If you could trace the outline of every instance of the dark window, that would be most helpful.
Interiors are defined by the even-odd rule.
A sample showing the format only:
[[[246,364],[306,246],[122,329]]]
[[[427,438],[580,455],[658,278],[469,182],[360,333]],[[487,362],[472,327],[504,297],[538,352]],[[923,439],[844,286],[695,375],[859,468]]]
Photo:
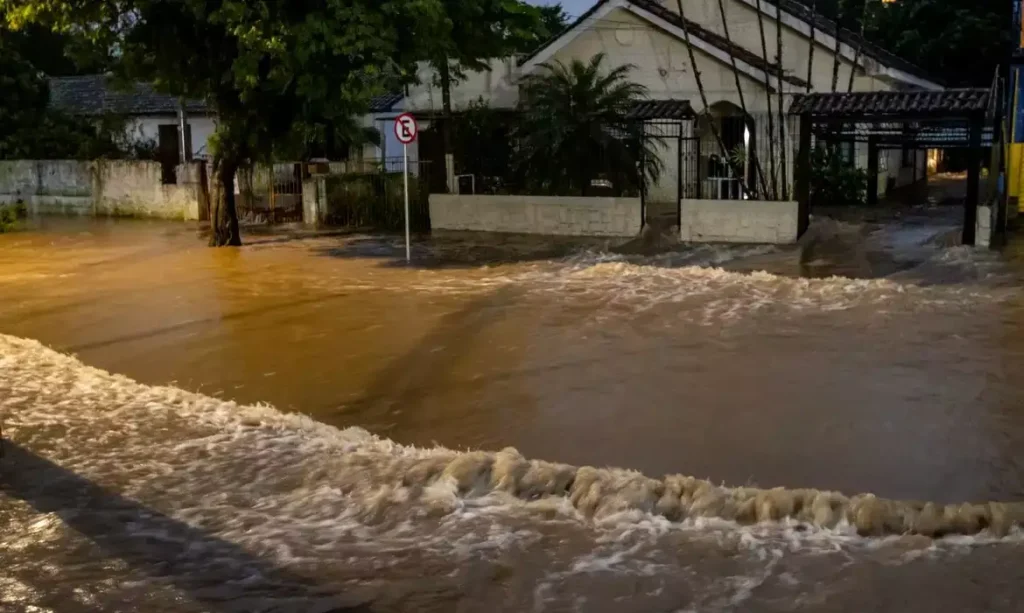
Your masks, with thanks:
[[[165,184],[176,184],[176,167],[180,161],[180,142],[178,136],[179,132],[177,124],[165,124],[158,126],[158,148],[157,157],[161,165],[162,175],[162,182]]]

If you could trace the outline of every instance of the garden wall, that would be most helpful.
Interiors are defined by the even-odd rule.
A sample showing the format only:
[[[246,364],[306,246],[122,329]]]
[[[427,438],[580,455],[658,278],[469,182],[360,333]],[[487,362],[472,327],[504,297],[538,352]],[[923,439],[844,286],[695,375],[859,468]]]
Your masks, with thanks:
[[[196,186],[185,182],[167,185],[162,183],[160,163],[144,161],[121,161],[17,160],[13,161],[0,161],[0,203],[23,202],[30,215],[79,215],[151,217],[173,219],[198,219],[199,211]],[[177,176],[185,178],[191,174],[180,168]]]
[[[799,220],[798,203],[794,201],[714,200],[682,199],[681,204],[681,220],[680,235],[683,242],[727,242],[787,244],[797,242]]]
[[[431,227],[435,229],[573,236],[600,236],[631,237],[640,233],[642,221],[641,203],[639,198],[468,195],[431,194],[429,203]]]

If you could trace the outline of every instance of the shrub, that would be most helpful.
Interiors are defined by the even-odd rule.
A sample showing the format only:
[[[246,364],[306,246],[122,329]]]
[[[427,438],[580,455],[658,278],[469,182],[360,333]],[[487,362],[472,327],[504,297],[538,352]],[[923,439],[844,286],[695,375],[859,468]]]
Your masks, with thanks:
[[[853,163],[844,159],[835,148],[819,147],[813,151],[811,163],[811,201],[813,205],[823,206],[836,205],[852,205],[863,204],[866,200],[868,176],[866,171],[855,167]]]
[[[353,173],[333,176],[327,178],[327,211],[326,220],[327,224],[358,228],[370,228],[395,231],[404,229],[404,182],[402,173]],[[410,228],[416,231],[429,231],[428,191],[426,187],[427,177],[409,176]]]
[[[0,205],[0,233],[10,232],[16,230],[18,225],[19,219],[24,217],[26,212],[23,204],[19,203],[14,204]]]

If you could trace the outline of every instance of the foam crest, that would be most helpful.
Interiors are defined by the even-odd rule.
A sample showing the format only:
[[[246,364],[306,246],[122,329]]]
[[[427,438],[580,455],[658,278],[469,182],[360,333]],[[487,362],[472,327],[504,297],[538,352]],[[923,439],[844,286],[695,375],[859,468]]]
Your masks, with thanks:
[[[653,478],[626,469],[582,467],[525,458],[512,447],[496,452],[409,448],[357,428],[338,430],[301,416],[281,413],[268,406],[242,406],[169,387],[151,387],[83,365],[74,358],[52,351],[33,341],[0,335],[0,408],[10,427],[4,429],[16,442],[42,429],[88,429],[90,419],[120,423],[119,431],[99,435],[94,458],[87,449],[69,457],[70,464],[87,467],[89,462],[106,460],[103,436],[121,437],[110,444],[116,456],[158,444],[163,419],[179,419],[202,428],[190,436],[183,432],[173,448],[175,458],[208,457],[211,462],[205,473],[193,466],[187,476],[201,490],[204,479],[212,481],[211,492],[223,483],[214,453],[234,458],[243,474],[236,476],[256,484],[276,477],[278,486],[304,489],[301,505],[309,505],[310,496],[334,500],[340,493],[352,503],[345,512],[364,523],[395,521],[409,514],[445,515],[460,510],[519,506],[536,513],[573,514],[597,524],[657,519],[679,524],[719,519],[741,525],[805,525],[833,531],[848,526],[863,536],[914,534],[930,537],[984,534],[999,538],[1024,525],[1024,503],[942,504],[881,499],[871,494],[848,496],[837,492],[806,489],[727,487],[682,474]]]

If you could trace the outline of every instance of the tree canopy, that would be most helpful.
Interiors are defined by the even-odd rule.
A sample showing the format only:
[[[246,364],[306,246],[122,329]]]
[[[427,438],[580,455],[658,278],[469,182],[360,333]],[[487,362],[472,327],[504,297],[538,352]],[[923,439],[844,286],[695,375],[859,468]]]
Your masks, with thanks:
[[[30,36],[20,32],[9,31],[0,23],[0,103],[0,159],[89,159],[131,156],[138,153],[129,145],[122,122],[113,118],[100,118],[94,122],[82,122],[48,107],[49,94],[47,82],[40,70],[40,64],[56,72],[75,72],[79,67],[63,55],[67,45],[67,38],[59,35],[49,36],[45,33],[33,32]],[[57,50],[56,54],[46,45],[53,45]]]
[[[932,76],[948,86],[989,86],[996,67],[1006,62],[1015,35],[1010,13],[1011,3],[1007,0],[895,0],[889,3],[878,0],[800,0],[803,4],[814,7],[817,13],[841,24],[844,28],[856,32],[864,32],[866,39],[919,66]]]
[[[350,130],[352,117],[365,111],[371,96],[383,93],[410,75],[414,60],[427,56],[427,45],[445,35],[445,15],[438,0],[351,0],[344,2],[299,2],[287,0],[3,0],[9,24],[17,28],[36,23],[60,32],[88,33],[92,41],[118,57],[116,68],[126,78],[153,83],[158,90],[177,96],[205,100],[219,117],[213,145],[215,170],[221,191],[213,206],[214,245],[239,244],[233,189],[235,174],[241,164],[269,156],[276,148],[327,129]]]

